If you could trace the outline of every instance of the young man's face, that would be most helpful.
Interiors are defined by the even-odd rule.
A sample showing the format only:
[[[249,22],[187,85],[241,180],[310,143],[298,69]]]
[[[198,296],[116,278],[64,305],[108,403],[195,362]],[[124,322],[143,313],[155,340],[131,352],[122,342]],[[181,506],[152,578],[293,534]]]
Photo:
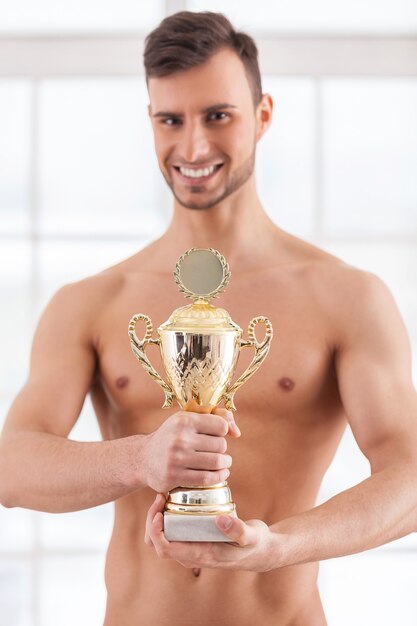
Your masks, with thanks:
[[[149,79],[150,113],[153,127],[156,153],[161,171],[178,202],[186,208],[195,209],[207,209],[217,204],[245,184],[253,174],[256,143],[264,129],[261,120],[261,111],[265,103],[254,110],[253,98],[243,64],[237,55],[230,49],[223,49],[200,66],[164,77]]]

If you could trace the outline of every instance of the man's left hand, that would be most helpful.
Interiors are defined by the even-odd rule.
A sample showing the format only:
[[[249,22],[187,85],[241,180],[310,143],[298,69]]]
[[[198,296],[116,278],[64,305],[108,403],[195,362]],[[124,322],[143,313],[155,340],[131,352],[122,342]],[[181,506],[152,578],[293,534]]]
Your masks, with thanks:
[[[156,498],[149,510],[147,515],[145,537],[145,543],[154,548],[160,558],[176,560],[186,568],[216,568],[262,572],[268,571],[274,568],[273,561],[273,534],[265,523],[260,520],[251,520],[244,522],[238,518],[227,515],[221,515],[216,517],[216,525],[224,534],[228,538],[228,542],[170,542],[166,540],[163,530],[163,512],[166,498],[161,494],[157,494]],[[224,522],[228,523],[229,527],[225,527]]]

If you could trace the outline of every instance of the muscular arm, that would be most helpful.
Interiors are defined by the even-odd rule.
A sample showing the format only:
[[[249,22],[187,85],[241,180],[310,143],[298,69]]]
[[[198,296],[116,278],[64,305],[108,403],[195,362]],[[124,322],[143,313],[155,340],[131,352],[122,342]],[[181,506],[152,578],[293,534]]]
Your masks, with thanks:
[[[357,443],[370,462],[371,476],[359,484],[339,494],[314,509],[270,525],[274,538],[276,566],[316,561],[358,552],[378,546],[417,530],[417,395],[412,383],[410,346],[405,329],[392,297],[382,282],[372,275],[349,270],[353,273],[340,301],[345,303],[338,313],[341,326],[340,342],[335,357],[339,388],[345,411]]]
[[[0,502],[6,506],[16,506],[51,512],[74,511],[102,504],[143,486],[144,480],[139,471],[133,476],[132,468],[129,475],[127,467],[134,468],[143,444],[143,437],[137,436],[112,441],[96,442],[77,442],[66,438],[78,417],[93,377],[95,368],[95,355],[87,330],[90,326],[89,313],[90,299],[86,292],[86,284],[67,285],[55,295],[42,317],[34,337],[28,381],[13,403],[6,420],[0,441]],[[130,474],[131,482],[126,480]]]

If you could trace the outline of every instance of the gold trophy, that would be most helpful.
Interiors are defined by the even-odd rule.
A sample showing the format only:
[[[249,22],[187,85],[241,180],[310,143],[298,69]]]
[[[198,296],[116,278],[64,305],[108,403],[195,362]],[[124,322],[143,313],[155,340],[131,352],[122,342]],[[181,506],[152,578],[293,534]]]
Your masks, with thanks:
[[[236,411],[233,399],[238,388],[256,372],[268,353],[273,333],[271,321],[263,316],[253,317],[248,326],[249,341],[242,340],[243,330],[233,322],[226,310],[212,306],[210,301],[224,291],[231,274],[225,258],[217,251],[211,248],[207,249],[191,248],[182,255],[175,266],[174,277],[180,291],[188,298],[193,299],[193,303],[175,310],[167,321],[157,329],[159,338],[152,339],[153,327],[150,317],[143,314],[136,314],[131,318],[128,330],[132,351],[147,372],[162,388],[165,394],[165,401],[162,408],[171,408],[175,397],[181,409],[201,413],[210,413],[223,399],[227,409]],[[229,541],[215,524],[215,516],[221,514],[236,515],[236,508],[226,481],[209,487],[197,486],[180,486],[169,492],[164,513],[164,534],[168,541]],[[168,382],[164,381],[149,361],[144,349],[149,344],[155,344],[159,346]],[[249,366],[235,382],[231,382],[240,351],[244,347],[254,347],[255,353]],[[134,329],[139,319],[146,323],[146,332],[143,339],[139,340]],[[264,324],[266,328],[265,338],[260,342],[256,339],[254,330],[258,323]]]

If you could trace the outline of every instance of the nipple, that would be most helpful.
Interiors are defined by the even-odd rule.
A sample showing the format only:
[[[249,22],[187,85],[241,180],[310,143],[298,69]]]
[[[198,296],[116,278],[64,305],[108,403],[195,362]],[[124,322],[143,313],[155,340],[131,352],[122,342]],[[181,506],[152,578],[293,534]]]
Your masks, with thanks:
[[[287,377],[284,377],[280,379],[279,382],[280,387],[286,391],[290,391],[294,388],[295,384],[293,380]]]
[[[127,386],[129,382],[129,381],[128,377],[125,376],[121,376],[117,378],[116,383],[117,388],[123,388]]]

